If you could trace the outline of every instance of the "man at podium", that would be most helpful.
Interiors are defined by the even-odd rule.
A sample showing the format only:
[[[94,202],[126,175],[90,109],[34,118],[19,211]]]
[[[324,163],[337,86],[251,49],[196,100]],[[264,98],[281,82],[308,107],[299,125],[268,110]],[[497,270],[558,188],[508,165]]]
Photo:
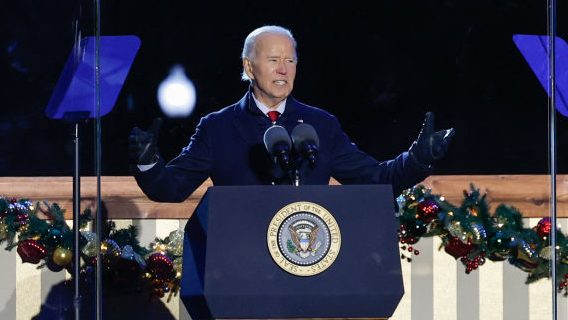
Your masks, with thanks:
[[[297,68],[296,41],[289,30],[279,26],[263,26],[253,31],[246,37],[242,52],[243,80],[251,82],[249,89],[238,102],[202,118],[188,144],[177,157],[167,163],[159,155],[156,144],[161,120],[155,120],[148,132],[135,127],[130,136],[129,145],[130,153],[137,165],[134,174],[139,186],[151,200],[165,202],[182,202],[210,176],[215,185],[253,185],[292,184],[327,185],[331,176],[343,184],[391,184],[395,195],[421,181],[430,174],[433,163],[444,156],[454,134],[454,129],[434,131],[434,114],[427,113],[422,129],[410,149],[391,160],[380,162],[357,148],[343,131],[337,119],[322,109],[304,104],[291,97]],[[279,150],[292,160],[275,161],[271,150],[267,150],[266,137],[268,128],[279,126],[286,137],[300,124],[307,124],[315,131],[316,148],[309,164],[302,163],[300,145]]]

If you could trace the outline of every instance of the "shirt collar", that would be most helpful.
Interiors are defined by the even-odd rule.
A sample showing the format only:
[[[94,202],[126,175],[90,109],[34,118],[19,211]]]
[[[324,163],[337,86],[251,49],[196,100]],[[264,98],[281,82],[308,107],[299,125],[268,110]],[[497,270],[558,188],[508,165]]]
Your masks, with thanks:
[[[286,103],[287,99],[285,99],[281,102],[278,105],[276,109],[271,109],[257,99],[252,91],[251,90],[251,95],[258,108],[265,116],[269,116],[266,114],[270,111],[277,111],[281,114],[283,114],[286,106]]]

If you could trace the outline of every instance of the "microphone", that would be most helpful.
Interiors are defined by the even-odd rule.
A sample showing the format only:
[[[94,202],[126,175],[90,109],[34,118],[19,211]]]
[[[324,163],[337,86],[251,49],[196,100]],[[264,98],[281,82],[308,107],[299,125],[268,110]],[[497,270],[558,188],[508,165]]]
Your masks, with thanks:
[[[290,159],[289,155],[291,147],[291,141],[289,136],[285,128],[281,126],[277,125],[273,125],[265,131],[263,140],[266,148],[268,152],[272,157],[274,162],[286,169],[290,166]]]
[[[301,123],[296,126],[293,130],[291,134],[292,139],[294,148],[298,154],[307,159],[310,165],[314,165],[318,154],[319,148],[319,138],[313,126],[305,123]]]

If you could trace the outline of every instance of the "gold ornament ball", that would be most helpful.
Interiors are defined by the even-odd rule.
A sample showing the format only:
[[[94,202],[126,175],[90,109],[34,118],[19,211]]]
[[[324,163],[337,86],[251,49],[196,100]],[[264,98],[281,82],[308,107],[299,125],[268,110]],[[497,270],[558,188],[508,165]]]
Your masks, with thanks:
[[[70,263],[72,259],[72,253],[70,249],[59,247],[57,248],[56,248],[53,254],[53,259],[54,263],[60,266],[64,266]]]

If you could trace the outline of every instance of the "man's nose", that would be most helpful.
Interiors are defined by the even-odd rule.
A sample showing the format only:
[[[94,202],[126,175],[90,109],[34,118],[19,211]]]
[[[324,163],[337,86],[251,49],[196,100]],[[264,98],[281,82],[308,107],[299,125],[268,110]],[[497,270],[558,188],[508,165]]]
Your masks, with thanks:
[[[285,61],[281,60],[278,63],[277,67],[276,69],[277,73],[282,74],[286,74],[287,72],[287,67]]]

